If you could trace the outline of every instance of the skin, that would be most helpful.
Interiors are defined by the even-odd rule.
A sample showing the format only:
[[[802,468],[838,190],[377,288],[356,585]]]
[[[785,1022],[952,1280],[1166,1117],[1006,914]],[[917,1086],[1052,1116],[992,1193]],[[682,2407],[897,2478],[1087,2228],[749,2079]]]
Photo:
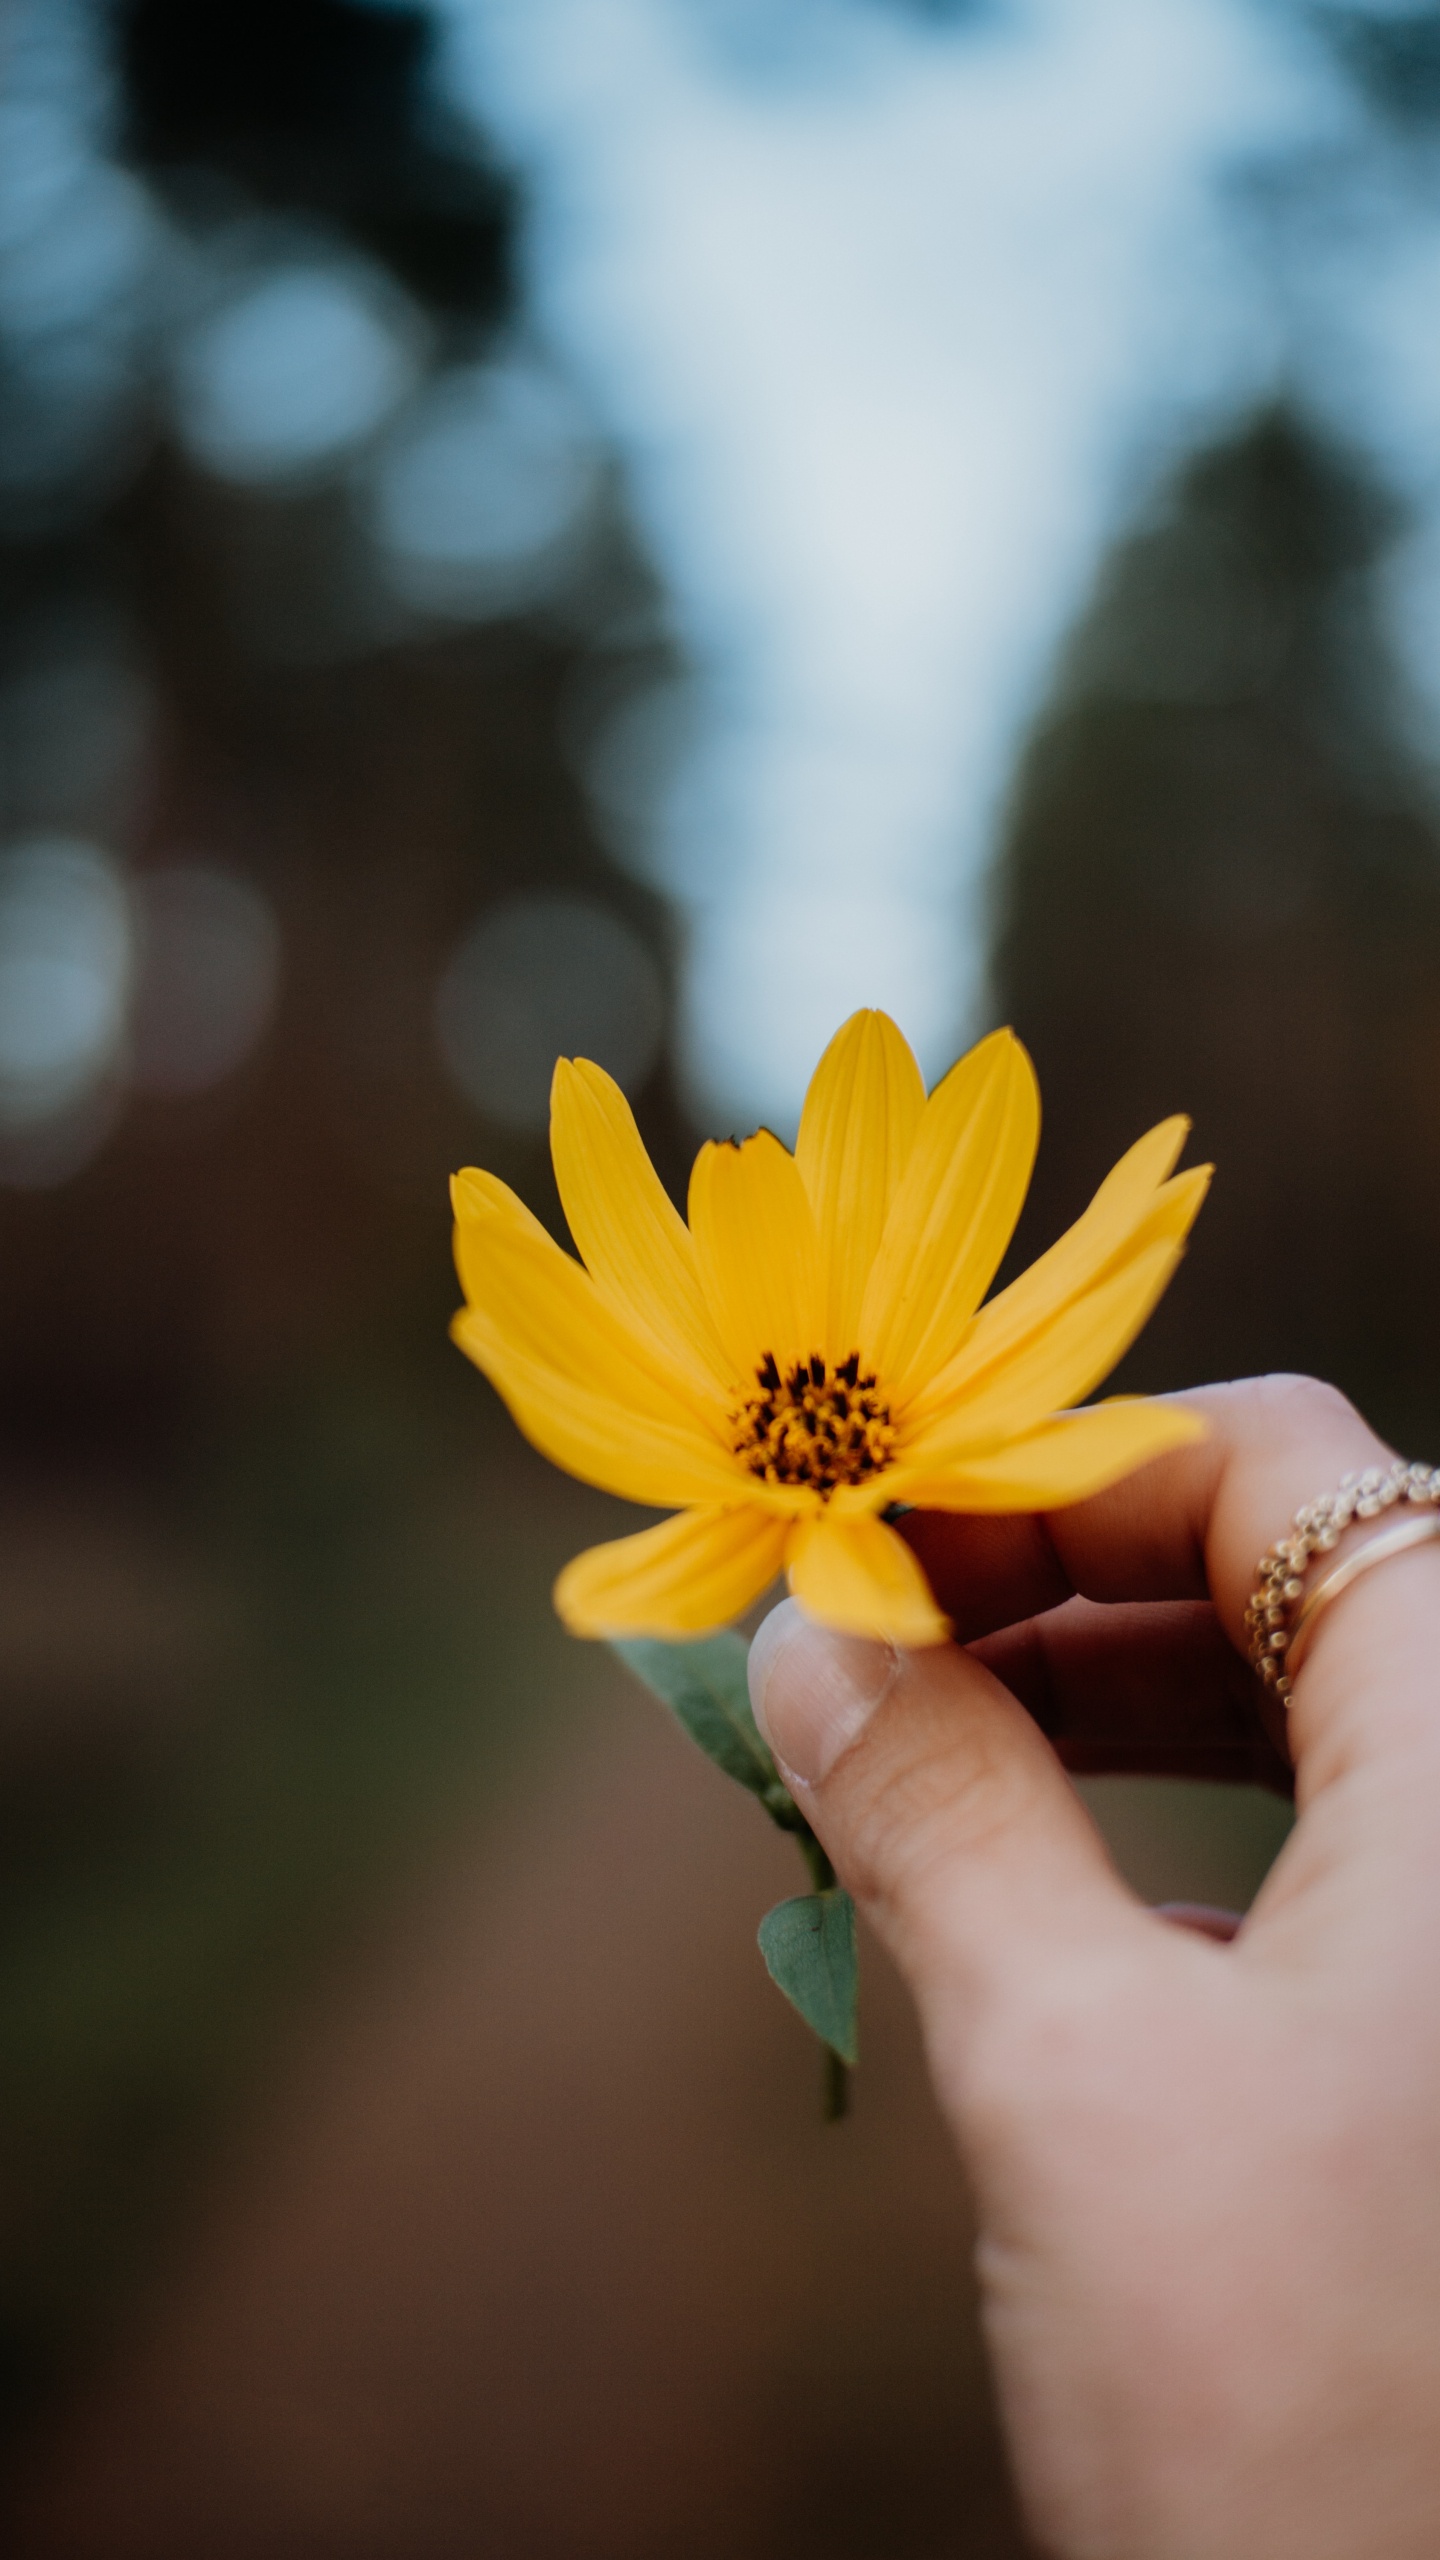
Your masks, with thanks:
[[[1297,1681],[1288,1737],[1242,1663],[1242,1615],[1257,1559],[1305,1501],[1392,1455],[1337,1392],[1307,1379],[1278,1378],[1196,1391],[1210,1434],[1098,1498],[1039,1520],[917,1515],[904,1525],[962,1642],[904,1656],[814,1627],[788,1602],[765,1622],[751,1655],[757,1711],[838,1871],[889,1946],[917,2001],[936,2087],[975,2197],[983,2306],[1014,2468],[1038,2550],[1069,2560],[1431,2560],[1440,2539],[1440,1543],[1378,1565],[1324,1612]],[[1298,1824],[1238,1935],[1226,1944],[1144,1908],[1119,1880],[1065,1770],[1166,1771],[1288,1784],[1292,1756]]]

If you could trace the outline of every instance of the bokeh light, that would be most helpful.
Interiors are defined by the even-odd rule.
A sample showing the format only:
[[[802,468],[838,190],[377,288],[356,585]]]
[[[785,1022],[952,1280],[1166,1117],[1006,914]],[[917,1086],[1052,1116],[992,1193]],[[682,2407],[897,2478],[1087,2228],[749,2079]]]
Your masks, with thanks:
[[[480,918],[446,966],[436,996],[436,1025],[442,1058],[462,1092],[489,1117],[512,1130],[541,1131],[548,1123],[550,1086],[556,1057],[581,1055],[597,1061],[628,1093],[640,1089],[656,1063],[664,1028],[664,993],[656,963],[637,933],[614,912],[575,896],[537,895],[508,903]]]
[[[441,374],[407,413],[373,468],[368,517],[389,579],[407,603],[424,609],[480,618],[525,609],[573,575],[597,491],[598,461],[593,438],[561,380],[532,357],[518,354]]]
[[[256,1048],[269,1025],[279,986],[280,940],[273,910],[254,885],[228,872],[205,864],[177,864],[150,871],[136,880],[133,893],[136,945],[136,980],[129,1039],[131,1078],[139,1091],[174,1095],[203,1092],[235,1071]]]
[[[154,869],[132,883],[100,845],[54,834],[27,839],[0,854],[0,1181],[30,1186],[69,1179],[117,1124],[128,1093],[175,1096],[204,1092],[236,1070],[259,1044],[271,1020],[279,982],[279,932],[270,905],[252,884],[213,865],[175,864]]]
[[[146,342],[155,316],[155,283],[164,248],[164,225],[146,188],[117,162],[109,146],[113,89],[90,0],[17,0],[6,14],[0,101],[0,515],[35,528],[80,504],[98,504],[130,475],[142,451]]]
[[[677,885],[676,843],[684,838],[683,816],[676,813],[675,798],[697,771],[695,753],[705,717],[689,680],[671,675],[625,689],[620,698],[582,709],[574,742],[576,758],[604,842],[622,868],[655,886]],[[689,876],[679,870],[679,885]]]
[[[246,279],[220,307],[200,321],[178,352],[175,379],[176,421],[185,444],[204,467],[227,479],[265,483],[324,468],[376,433],[404,397],[414,378],[414,356],[396,309],[399,297],[364,270],[341,262],[297,259]]]
[[[123,1038],[133,955],[124,882],[102,849],[78,839],[42,836],[0,854],[0,1128],[22,1132],[61,1118],[87,1097],[116,1064]]]

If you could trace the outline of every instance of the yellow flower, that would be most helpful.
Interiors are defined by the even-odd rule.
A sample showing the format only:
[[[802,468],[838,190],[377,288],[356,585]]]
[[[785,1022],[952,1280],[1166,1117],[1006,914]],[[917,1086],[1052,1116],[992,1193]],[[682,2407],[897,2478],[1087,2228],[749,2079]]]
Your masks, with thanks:
[[[456,1259],[466,1298],[453,1337],[493,1382],[523,1431],[553,1461],[589,1483],[678,1516],[578,1556],[559,1576],[554,1600],[565,1625],[580,1635],[690,1637],[731,1621],[783,1570],[807,1611],[833,1627],[917,1647],[950,1632],[910,1549],[882,1515],[894,1502],[973,1513],[1043,1511],[1081,1499],[1203,1430],[1183,1409],[1132,1398],[1070,1412],[1116,1364],[1167,1284],[1208,1183],[1209,1167],[1170,1176],[1189,1124],[1177,1116],[1148,1133],[1120,1160],[1074,1227],[1004,1291],[982,1304],[1014,1228],[1034,1164],[1039,1094],[1028,1055],[1007,1030],[981,1041],[927,1097],[914,1055],[887,1015],[862,1010],[832,1040],[809,1087],[793,1157],[771,1133],[702,1147],[690,1179],[688,1227],[663,1191],[620,1089],[592,1062],[560,1060],[554,1075],[550,1140],[560,1197],[582,1262],[563,1252],[505,1184],[477,1169],[455,1177]]]

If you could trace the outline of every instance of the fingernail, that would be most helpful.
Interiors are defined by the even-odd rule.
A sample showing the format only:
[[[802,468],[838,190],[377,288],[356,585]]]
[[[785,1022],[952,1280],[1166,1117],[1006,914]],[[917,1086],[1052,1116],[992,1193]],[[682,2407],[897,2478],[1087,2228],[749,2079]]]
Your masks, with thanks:
[[[838,1634],[807,1618],[797,1602],[788,1599],[771,1612],[756,1634],[749,1655],[749,1687],[754,1715],[788,1782],[805,1786],[818,1784],[861,1733],[894,1684],[900,1668],[899,1654],[889,1645]]]
[[[1237,1936],[1243,1924],[1243,1915],[1213,1906],[1181,1902],[1154,1905],[1157,1915],[1177,1925],[1221,1942],[1229,1942]]]

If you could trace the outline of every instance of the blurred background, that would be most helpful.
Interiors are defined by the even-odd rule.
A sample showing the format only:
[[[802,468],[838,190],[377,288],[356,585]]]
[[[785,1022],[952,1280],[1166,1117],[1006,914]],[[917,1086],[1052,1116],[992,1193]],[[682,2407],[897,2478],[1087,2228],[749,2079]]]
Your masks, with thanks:
[[[1189,1260],[1122,1379],[1139,1388],[1286,1365],[1335,1376],[1407,1454],[1440,1456],[1432,1310],[1440,1212],[1440,7],[1280,0],[234,0],[0,0],[0,2516],[27,2560],[439,2560],[494,2551],[521,2560],[1003,2560],[1020,2552],[975,2330],[965,2217],[902,1997],[871,1949],[856,2115],[823,2130],[809,2039],[762,1978],[754,1923],[796,1881],[783,1843],[600,1652],[563,1639],[547,1599],[559,1563],[636,1516],[548,1471],[449,1345],[448,1171],[481,1160],[559,1227],[543,1131],[554,1054],[591,1054],[621,1078],[672,1187],[704,1131],[793,1125],[808,1066],[855,1003],[888,1005],[933,1073],[992,1021],[1013,1020],[1041,1069],[1047,1132],[1018,1251],[1048,1242],[1135,1133],[1179,1107],[1221,1172]],[[1251,1792],[1102,1780],[1088,1791],[1126,1869],[1148,1896],[1246,1901],[1284,1835],[1283,1809]]]

